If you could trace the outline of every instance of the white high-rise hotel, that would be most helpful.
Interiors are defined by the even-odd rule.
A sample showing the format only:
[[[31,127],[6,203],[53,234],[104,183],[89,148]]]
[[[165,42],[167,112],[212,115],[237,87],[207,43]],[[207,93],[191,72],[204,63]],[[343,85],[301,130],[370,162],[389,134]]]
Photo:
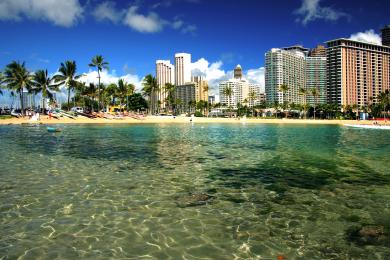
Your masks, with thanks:
[[[161,108],[165,108],[165,101],[167,97],[167,94],[165,90],[165,84],[169,83],[177,86],[184,85],[187,83],[191,82],[191,54],[183,53],[175,53],[175,65],[172,65],[169,60],[156,60],[156,79],[158,84],[159,90],[157,94],[157,98],[160,102]]]
[[[163,101],[167,98],[167,94],[164,87],[166,83],[174,84],[174,67],[170,62],[169,60],[157,60],[156,63],[156,77],[157,83],[159,87],[159,90],[157,94],[157,99],[162,101],[161,105],[164,107]]]
[[[178,53],[176,54],[175,55],[175,85],[178,86],[183,85],[189,82],[191,82],[191,54],[183,53]]]
[[[236,65],[238,66],[234,69],[234,77],[226,81],[221,82],[219,85],[220,103],[232,108],[236,109],[239,102],[244,106],[246,102],[251,107],[259,103],[260,91],[260,85],[251,83],[247,80],[242,77],[242,69],[240,65]],[[255,91],[256,95],[256,100],[250,100],[250,93]],[[230,88],[232,92],[230,96],[225,95],[225,89]]]

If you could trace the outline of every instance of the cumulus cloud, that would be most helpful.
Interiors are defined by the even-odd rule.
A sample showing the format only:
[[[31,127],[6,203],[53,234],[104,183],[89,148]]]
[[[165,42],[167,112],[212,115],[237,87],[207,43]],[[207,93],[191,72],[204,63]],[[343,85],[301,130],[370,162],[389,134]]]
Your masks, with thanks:
[[[115,2],[107,1],[108,2],[103,2],[98,5],[92,13],[96,20],[100,21],[107,20],[116,23],[122,20],[125,13],[125,11],[123,10],[118,10],[117,11]]]
[[[210,62],[203,58],[202,58],[197,61],[191,64],[192,74],[202,76],[207,80],[209,84],[210,92],[213,95],[219,96],[219,83],[222,81],[227,80],[233,77],[233,70],[226,71],[222,69],[223,63],[222,61],[218,61],[210,63]],[[260,84],[262,92],[264,89],[264,74],[265,70],[263,66],[259,68],[251,69],[244,71],[244,76],[249,82],[253,83]]]
[[[69,27],[77,23],[82,17],[83,9],[78,0],[69,0],[65,1],[57,0],[2,0],[0,3],[0,20],[7,20],[20,21],[26,18],[36,20],[40,20],[49,21],[59,26]]]
[[[371,43],[379,45],[381,45],[381,36],[378,34],[372,29],[371,29],[364,32],[359,32],[351,35],[349,39],[357,41],[363,41],[361,42]]]
[[[119,79],[123,79],[128,83],[134,84],[136,87],[136,91],[140,91],[142,88],[142,83],[141,85],[142,80],[138,75],[132,74],[127,74],[120,76],[116,75],[116,71],[114,69],[111,74],[108,70],[104,70],[100,73],[101,79],[101,83],[106,84],[117,83]],[[85,82],[86,84],[93,83],[98,84],[98,75],[97,71],[94,71],[90,70],[82,76],[79,80],[81,82]]]
[[[176,16],[171,22],[162,18],[155,12],[150,12],[146,14],[141,13],[138,6],[131,6],[127,9],[120,9],[116,8],[115,2],[111,1],[105,1],[96,6],[93,12],[93,15],[97,21],[109,21],[115,23],[121,23],[131,28],[136,31],[143,33],[154,33],[162,31],[166,26],[170,27],[175,30],[179,30],[183,34],[189,33],[194,35],[197,29],[195,25],[185,23],[183,20]]]
[[[302,0],[302,4],[300,8],[294,11],[294,14],[301,16],[296,20],[304,25],[308,24],[310,22],[317,20],[336,21],[341,18],[346,17],[344,18],[348,18],[351,17],[347,14],[341,11],[336,10],[331,7],[327,7],[321,6],[320,5],[321,0]]]
[[[124,19],[124,24],[128,26],[137,31],[144,33],[152,33],[161,31],[164,26],[167,22],[159,17],[157,13],[151,12],[150,11],[148,15],[144,15],[137,12],[138,11],[138,7],[136,6],[132,6],[127,10],[126,15]]]

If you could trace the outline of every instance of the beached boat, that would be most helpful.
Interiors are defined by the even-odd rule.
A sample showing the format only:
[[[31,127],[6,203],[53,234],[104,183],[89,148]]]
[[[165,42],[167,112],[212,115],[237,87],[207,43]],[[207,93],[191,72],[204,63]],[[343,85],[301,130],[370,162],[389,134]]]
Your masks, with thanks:
[[[390,130],[390,125],[369,125],[355,124],[357,125],[349,124],[344,124],[344,126],[359,128],[368,129],[377,129],[386,130]]]

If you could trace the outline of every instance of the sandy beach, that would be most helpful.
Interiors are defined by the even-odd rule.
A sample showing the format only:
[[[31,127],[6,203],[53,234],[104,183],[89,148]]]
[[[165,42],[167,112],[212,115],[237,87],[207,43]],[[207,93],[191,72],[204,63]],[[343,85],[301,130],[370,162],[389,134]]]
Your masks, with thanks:
[[[156,123],[160,124],[169,123],[190,123],[191,117],[177,117],[175,118],[167,116],[166,117],[160,116],[148,116],[143,119],[126,118],[120,119],[110,119],[98,118],[92,119],[84,117],[79,117],[75,119],[65,118],[56,119],[52,118],[50,120],[47,116],[43,116],[39,122],[42,124],[85,124],[141,124]],[[193,119],[193,123],[230,123],[237,124],[241,123],[256,124],[330,124],[334,125],[355,124],[365,124],[370,125],[374,122],[370,121],[344,120],[324,120],[302,119],[273,119],[249,118],[245,119],[229,118],[209,118],[195,117]],[[35,121],[31,121],[27,118],[12,118],[8,119],[4,119],[0,120],[0,125],[15,125],[27,123],[38,123]],[[383,122],[378,122],[381,124],[386,124]]]

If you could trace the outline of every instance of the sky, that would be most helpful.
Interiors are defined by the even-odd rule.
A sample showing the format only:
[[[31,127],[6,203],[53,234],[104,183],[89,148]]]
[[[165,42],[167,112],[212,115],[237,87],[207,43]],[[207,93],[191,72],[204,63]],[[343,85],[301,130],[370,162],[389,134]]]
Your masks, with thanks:
[[[266,51],[272,48],[278,48],[298,44],[311,48],[335,38],[349,38],[376,43],[380,43],[380,28],[390,23],[390,0],[343,0],[276,0],[268,1],[246,0],[146,0],[120,1],[89,0],[0,0],[0,70],[13,60],[24,62],[29,70],[48,69],[50,74],[55,74],[60,64],[66,60],[76,60],[79,74],[85,73],[83,80],[87,82],[97,81],[97,75],[88,65],[93,55],[102,55],[109,63],[109,70],[103,72],[102,80],[106,83],[115,82],[121,77],[136,85],[140,90],[142,78],[147,74],[155,74],[155,59],[169,59],[174,63],[174,54],[178,52],[192,53],[192,69],[194,73],[203,75],[208,79],[212,94],[217,94],[218,81],[231,77],[232,71],[237,64],[241,65],[250,81],[264,85],[264,59]],[[0,97],[0,106],[5,97]]]

